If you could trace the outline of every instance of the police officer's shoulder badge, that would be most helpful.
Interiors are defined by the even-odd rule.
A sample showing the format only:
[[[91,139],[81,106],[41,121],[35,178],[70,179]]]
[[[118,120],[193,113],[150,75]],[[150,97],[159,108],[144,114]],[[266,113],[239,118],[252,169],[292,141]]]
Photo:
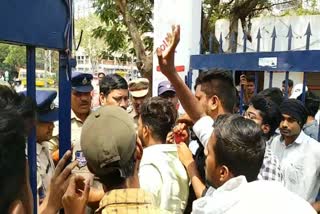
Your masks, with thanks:
[[[81,168],[86,166],[87,164],[87,162],[84,156],[82,151],[76,151],[75,154],[75,158],[78,162],[78,167]]]

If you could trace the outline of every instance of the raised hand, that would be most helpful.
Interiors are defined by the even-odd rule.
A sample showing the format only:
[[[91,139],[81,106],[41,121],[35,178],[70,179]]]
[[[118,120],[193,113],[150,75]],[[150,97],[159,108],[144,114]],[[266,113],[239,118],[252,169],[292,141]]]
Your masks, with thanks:
[[[245,74],[242,74],[240,77],[240,85],[246,87],[247,85],[247,78]]]
[[[161,48],[157,48],[156,52],[158,57],[159,64],[161,72],[167,77],[176,73],[175,69],[174,60],[175,50],[180,40],[180,27],[181,26],[177,25],[176,26],[172,26],[172,32],[167,34],[167,36],[165,39],[168,45],[168,47],[164,50],[159,49]]]

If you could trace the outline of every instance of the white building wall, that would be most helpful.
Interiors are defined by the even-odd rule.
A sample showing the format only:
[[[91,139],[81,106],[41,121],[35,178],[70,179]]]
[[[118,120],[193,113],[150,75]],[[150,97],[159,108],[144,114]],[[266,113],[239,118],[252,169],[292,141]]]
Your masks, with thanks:
[[[73,11],[74,9],[74,15],[75,19],[77,19],[81,18],[86,17],[94,13],[95,10],[93,6],[95,0],[74,0]]]

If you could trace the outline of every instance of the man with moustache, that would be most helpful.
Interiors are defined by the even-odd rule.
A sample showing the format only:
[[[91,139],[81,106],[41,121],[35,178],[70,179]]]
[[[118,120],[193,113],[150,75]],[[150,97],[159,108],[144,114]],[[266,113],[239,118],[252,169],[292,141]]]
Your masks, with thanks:
[[[307,110],[301,101],[293,99],[287,99],[281,104],[280,109],[282,115],[282,119],[280,123],[280,131],[281,135],[275,137],[271,144],[271,148],[273,152],[279,159],[284,175],[284,183],[286,188],[308,201],[315,209],[318,213],[320,210],[320,202],[316,201],[316,197],[320,186],[320,143],[308,136],[302,131],[302,128],[306,122],[307,118]]]
[[[83,177],[89,181],[91,187],[89,197],[89,203],[95,203],[96,201],[95,197],[99,198],[103,196],[103,191],[101,186],[98,182],[94,180],[94,176],[89,170],[87,166],[87,162],[84,157],[80,143],[80,138],[82,130],[82,126],[89,115],[91,111],[92,94],[91,93],[93,89],[92,82],[93,77],[91,74],[78,72],[73,72],[71,80],[72,91],[71,96],[71,138],[72,156],[72,160],[78,159],[78,166],[72,172]],[[57,150],[59,144],[55,143],[53,148],[54,153],[52,155],[57,162],[59,151]],[[58,142],[56,137],[50,141],[52,142]],[[87,207],[86,213],[90,213],[92,211]]]
[[[71,82],[72,89],[71,98],[71,146],[73,150],[73,159],[77,151],[81,151],[80,144],[80,138],[82,126],[85,120],[88,116],[90,112],[91,108],[91,103],[92,99],[91,92],[93,89],[91,82],[94,77],[90,74],[77,72],[73,72]],[[54,137],[51,141],[50,149],[53,154],[55,162],[58,156],[59,143],[58,130],[58,126],[56,126],[53,132]]]
[[[114,106],[118,106],[126,110],[128,108],[129,104],[129,97],[128,84],[124,78],[117,74],[109,74],[101,79],[99,83],[100,91],[99,99],[100,99],[101,106],[107,106],[111,105]]]

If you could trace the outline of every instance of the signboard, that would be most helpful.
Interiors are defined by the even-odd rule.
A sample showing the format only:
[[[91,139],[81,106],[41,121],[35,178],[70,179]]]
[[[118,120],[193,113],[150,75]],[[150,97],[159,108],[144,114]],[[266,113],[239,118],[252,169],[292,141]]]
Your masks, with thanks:
[[[154,0],[154,54],[157,47],[161,47],[164,51],[168,46],[165,40],[167,33],[171,31],[171,26],[179,24],[181,29],[180,33],[180,42],[176,49],[175,60],[176,69],[184,80],[189,68],[190,55],[199,54],[200,48],[201,19],[201,0],[195,0],[189,1],[181,0]],[[167,79],[160,71],[158,60],[155,53],[153,60],[153,96],[157,96],[157,90],[159,82]]]

